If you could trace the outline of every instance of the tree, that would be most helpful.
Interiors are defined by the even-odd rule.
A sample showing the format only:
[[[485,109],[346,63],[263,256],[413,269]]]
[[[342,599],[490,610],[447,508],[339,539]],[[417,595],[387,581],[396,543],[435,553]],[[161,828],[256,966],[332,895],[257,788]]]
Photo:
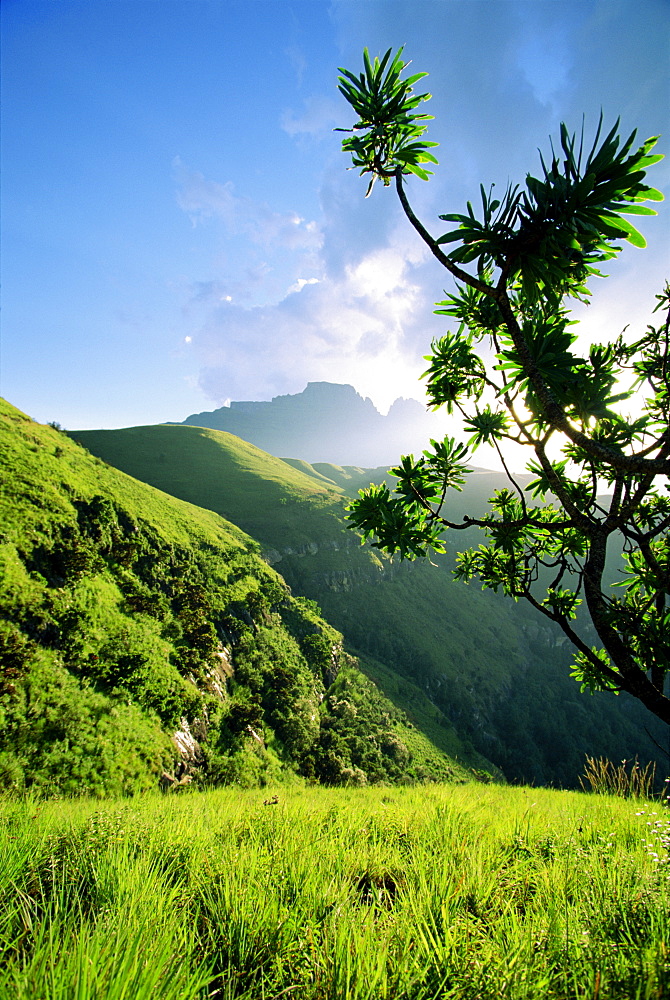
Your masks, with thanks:
[[[435,239],[416,217],[404,189],[410,173],[426,181],[436,160],[424,136],[430,116],[420,110],[431,95],[412,90],[425,72],[403,79],[402,49],[371,61],[366,49],[360,76],[342,68],[338,87],[359,118],[342,143],[361,173],[370,175],[367,197],[377,180],[394,185],[405,215],[435,257],[456,280],[456,292],[437,304],[436,313],[456,319],[457,329],[432,343],[426,373],[429,406],[460,414],[468,441],[437,440],[419,457],[405,456],[393,470],[397,486],[372,486],[349,506],[350,525],[383,551],[410,559],[444,551],[444,531],[479,526],[488,542],[458,555],[455,576],[527,602],[561,628],[577,650],[573,673],[584,689],[627,691],[665,722],[670,724],[670,699],[663,691],[670,664],[670,501],[667,478],[670,473],[670,285],[656,298],[666,320],[634,339],[625,333],[580,355],[568,306],[570,299],[588,302],[588,282],[601,263],[616,257],[624,241],[643,248],[646,240],[626,217],[657,214],[645,203],[663,200],[661,193],[644,183],[646,169],[663,157],[652,152],[655,137],[635,148],[635,132],[622,142],[618,123],[604,136],[602,117],[591,145],[561,125],[559,144],[546,159],[541,153],[539,177],[527,175],[524,187],[509,185],[500,199],[481,187],[481,211],[440,215],[452,228]],[[449,490],[462,490],[471,453],[483,442],[495,446],[511,487],[495,491],[485,516],[449,519]],[[511,474],[506,457],[511,442],[526,448],[532,481],[524,486]],[[621,565],[617,591],[606,585],[607,555]],[[626,416],[625,406],[633,397],[640,415]]]

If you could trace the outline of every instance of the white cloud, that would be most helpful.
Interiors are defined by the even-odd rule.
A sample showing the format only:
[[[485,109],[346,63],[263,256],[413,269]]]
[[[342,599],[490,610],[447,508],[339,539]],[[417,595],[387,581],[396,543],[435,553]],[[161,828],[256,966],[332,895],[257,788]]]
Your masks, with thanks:
[[[311,96],[305,100],[302,112],[297,113],[290,109],[286,109],[281,116],[281,127],[291,136],[307,134],[317,138],[324,138],[329,135],[334,127],[349,127],[351,123],[345,102],[322,96]]]
[[[213,275],[197,284],[189,307],[198,313],[197,352],[201,365],[200,385],[218,406],[225,399],[259,399],[302,390],[308,380],[348,381],[383,410],[398,396],[423,397],[419,378],[431,340],[450,325],[432,314],[433,303],[454,286],[404,218],[392,191],[378,190],[365,202],[365,183],[342,155],[321,167],[321,217],[308,221],[305,210],[288,213],[251,201],[228,184],[213,182],[182,167],[180,203],[194,220],[217,219],[238,240],[239,258],[225,265],[212,261]],[[530,5],[526,3],[490,4],[484,19],[481,4],[430,4],[420,17],[413,3],[355,4],[335,0],[331,11],[342,42],[341,64],[357,69],[363,46],[375,37],[380,52],[403,39],[414,70],[429,70],[428,88],[432,91],[430,137],[442,143],[437,153],[440,164],[430,185],[411,178],[406,188],[418,215],[436,236],[445,230],[437,215],[462,210],[468,197],[477,203],[479,183],[513,184],[538,167],[537,146],[547,151],[549,133],[556,135],[557,116],[579,129],[584,111],[590,135],[604,106],[608,123],[622,109],[645,136],[657,132],[667,100],[651,99],[632,71],[641,50],[625,49],[625,22],[602,3]],[[645,302],[636,312],[647,310],[667,258],[660,235],[659,226],[655,249],[636,260],[634,250],[612,265],[610,282],[593,282],[594,304],[586,311],[585,338],[615,335],[619,314],[635,323],[630,303]],[[345,101],[323,94],[283,113],[282,126],[303,153],[316,147],[300,138],[324,136],[335,125],[350,126],[354,121]],[[602,17],[614,18],[612,52],[620,50],[627,72],[617,75],[597,41]],[[449,36],[446,51],[444,31],[448,20]]]
[[[287,295],[299,292],[307,285],[319,283],[319,279],[314,277],[308,279],[299,277],[293,284],[291,284],[287,290]]]
[[[318,249],[322,242],[322,235],[316,222],[306,220],[296,212],[281,213],[274,210],[266,203],[256,201],[248,197],[235,195],[233,183],[229,181],[222,183],[206,179],[202,173],[191,170],[177,158],[173,164],[176,179],[179,186],[177,196],[178,204],[189,216],[194,226],[205,220],[214,218],[223,223],[229,234],[246,236],[255,244],[266,246],[278,245],[287,249]]]
[[[209,300],[210,306],[196,341],[202,367],[200,386],[219,406],[225,398],[242,399],[268,398],[278,393],[302,391],[307,381],[320,380],[350,383],[384,410],[399,396],[422,396],[418,378],[423,366],[422,355],[428,347],[430,338],[424,332],[426,297],[419,283],[413,279],[417,267],[416,254],[397,244],[381,248],[344,267],[340,274],[326,274],[320,279],[297,278],[280,302],[249,308]]]

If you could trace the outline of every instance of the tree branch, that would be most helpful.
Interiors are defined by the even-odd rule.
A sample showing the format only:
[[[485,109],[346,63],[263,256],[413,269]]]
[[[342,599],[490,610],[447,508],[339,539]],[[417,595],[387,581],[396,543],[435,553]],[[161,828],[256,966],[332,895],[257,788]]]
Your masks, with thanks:
[[[426,245],[441,264],[456,278],[471,287],[476,289],[494,299],[498,297],[496,290],[491,286],[472,276],[453,263],[415,215],[409,203],[404,190],[401,166],[395,170],[396,190],[404,211],[411,224],[418,233]]]
[[[545,415],[551,424],[577,446],[598,461],[606,463],[615,469],[630,473],[670,474],[670,464],[665,445],[670,446],[670,428],[661,438],[663,455],[654,459],[641,458],[635,455],[622,455],[595,441],[572,425],[546,385],[531,356],[508,297],[505,285],[500,283],[494,287],[474,277],[451,261],[413,212],[404,190],[402,170],[399,166],[395,172],[397,194],[407,218],[436,259],[458,280],[495,300],[500,308],[507,328],[515,348],[519,354],[525,372],[534,391],[543,407]]]

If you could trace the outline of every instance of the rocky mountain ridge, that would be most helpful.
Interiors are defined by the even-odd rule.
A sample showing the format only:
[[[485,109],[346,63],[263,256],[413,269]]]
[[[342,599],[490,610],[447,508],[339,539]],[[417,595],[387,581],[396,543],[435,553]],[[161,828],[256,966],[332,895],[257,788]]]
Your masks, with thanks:
[[[182,423],[227,431],[276,456],[298,456],[310,463],[324,462],[372,467],[394,463],[400,454],[423,449],[429,439],[437,433],[438,419],[416,400],[400,398],[393,403],[386,416],[380,413],[369,398],[362,397],[352,386],[325,382],[310,382],[301,393],[276,396],[270,401],[232,401],[229,406],[188,416]]]

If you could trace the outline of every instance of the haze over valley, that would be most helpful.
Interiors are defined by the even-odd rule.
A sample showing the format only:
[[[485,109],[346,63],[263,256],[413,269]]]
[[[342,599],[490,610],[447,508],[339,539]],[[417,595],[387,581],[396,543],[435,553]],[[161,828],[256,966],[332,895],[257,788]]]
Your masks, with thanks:
[[[380,413],[369,398],[364,398],[350,385],[340,385],[329,382],[310,382],[301,393],[274,397],[270,402],[233,402],[217,410],[190,415],[182,423],[228,431],[275,455],[297,457],[310,463],[323,462],[370,467],[392,464],[402,454],[421,451],[432,437],[444,436],[445,419],[429,411],[415,399],[396,398],[385,417]]]

